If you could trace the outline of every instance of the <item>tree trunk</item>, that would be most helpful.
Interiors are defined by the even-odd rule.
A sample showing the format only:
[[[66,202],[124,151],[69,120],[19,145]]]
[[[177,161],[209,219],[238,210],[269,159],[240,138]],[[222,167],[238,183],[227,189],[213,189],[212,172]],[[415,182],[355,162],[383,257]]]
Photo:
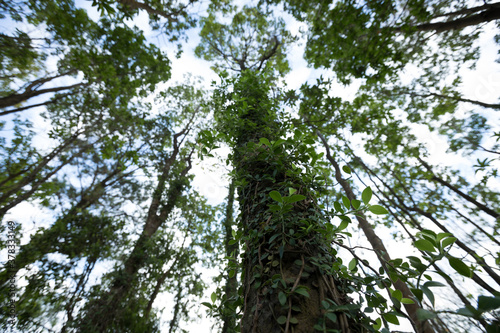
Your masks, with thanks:
[[[335,254],[331,247],[325,228],[328,221],[317,204],[315,194],[294,170],[290,158],[284,149],[275,149],[270,153],[271,147],[259,144],[259,138],[278,139],[280,128],[268,97],[267,83],[252,72],[245,71],[235,86],[235,107],[241,118],[235,132],[234,163],[237,179],[244,183],[238,189],[245,248],[243,267],[243,281],[244,293],[243,316],[241,324],[242,333],[307,333],[314,332],[317,325],[323,330],[336,329],[342,332],[363,332],[362,315],[343,289],[346,283],[334,272]],[[270,192],[277,191],[283,196],[291,189],[296,189],[298,195],[303,195],[305,199],[292,203],[287,212],[284,203],[280,211],[272,211],[269,206],[278,203],[270,198]],[[351,304],[351,311],[336,311],[335,307]],[[310,231],[304,232],[304,225],[311,225]]]
[[[55,79],[70,75],[74,75],[78,72],[75,70],[69,70],[69,71],[51,76],[44,77],[33,81],[26,84],[23,93],[14,93],[0,98],[0,109],[16,105],[29,99],[43,94],[67,90],[78,87],[84,85],[83,83],[73,84],[75,85],[55,87],[43,89],[39,89],[42,85]]]
[[[388,266],[391,259],[386,248],[382,241],[375,232],[371,224],[367,221],[366,216],[362,213],[357,213],[356,218],[359,225],[376,254],[384,270],[390,278],[390,267]],[[342,178],[339,165],[331,155],[329,146],[323,135],[316,129],[316,133],[321,140],[326,150],[326,156],[334,168],[335,172],[335,178],[342,187],[348,199],[351,201],[356,199],[353,191],[350,185],[346,180]],[[417,333],[433,333],[435,332],[431,325],[428,321],[422,321],[418,318],[417,311],[420,307],[415,303],[411,304],[403,304],[411,320],[413,327]],[[414,298],[414,296],[407,285],[399,279],[395,280],[391,278],[391,281],[396,290],[400,290],[405,298]]]
[[[423,228],[418,221],[414,218],[410,212],[415,212],[427,218],[431,221],[444,232],[454,234],[442,224],[430,213],[424,211],[417,206],[410,207],[406,205],[404,198],[401,198],[387,183],[377,176],[375,172],[368,167],[359,157],[355,157],[358,163],[365,169],[367,173],[376,177],[390,192],[392,196],[389,196],[380,191],[392,206],[396,207],[405,213],[409,217],[412,224],[419,230],[423,230]],[[500,285],[500,276],[474,251],[461,241],[459,239],[454,243],[472,257],[485,271],[496,282]],[[474,272],[471,278],[479,285],[494,295],[497,293],[491,286],[480,278]]]
[[[446,187],[460,196],[469,202],[473,204],[482,211],[496,219],[500,219],[500,214],[483,204],[479,202],[470,196],[448,182],[434,174],[429,164],[428,164],[419,157],[416,157],[419,161],[432,176],[431,180],[435,181]]]
[[[83,191],[82,195],[79,201],[61,217],[57,219],[55,223],[49,228],[43,231],[43,233],[38,233],[32,236],[30,242],[21,247],[16,257],[16,266],[14,270],[6,270],[0,271],[0,286],[4,286],[11,274],[17,274],[18,271],[35,262],[47,254],[52,253],[56,251],[55,246],[58,239],[66,236],[62,230],[68,230],[67,224],[73,216],[76,216],[100,200],[105,193],[106,189],[109,185],[111,180],[116,176],[120,174],[121,170],[119,162],[114,169],[103,180]],[[122,177],[121,175],[118,179]]]
[[[86,306],[86,312],[82,322],[78,329],[78,332],[105,332],[119,324],[123,301],[133,288],[139,269],[142,268],[149,255],[151,255],[148,250],[148,242],[162,224],[168,217],[174,208],[184,188],[187,179],[186,176],[191,167],[190,156],[188,158],[188,164],[175,179],[170,184],[165,204],[161,206],[161,198],[163,193],[157,189],[164,189],[169,173],[171,166],[167,166],[159,178],[159,181],[155,190],[149,212],[143,230],[132,251],[124,263],[122,268],[118,273],[111,284],[110,290],[103,295]],[[177,155],[173,153],[171,157]],[[178,150],[178,146],[174,145]]]
[[[441,33],[447,31],[455,30],[459,30],[467,27],[481,24],[500,19],[500,3],[495,3],[490,5],[489,5],[487,9],[483,11],[478,13],[453,20],[444,22],[426,23],[421,24],[411,27],[419,31],[433,31],[437,33]],[[400,28],[396,28],[395,31],[400,32],[404,30]]]
[[[238,286],[237,275],[235,271],[231,277],[229,273],[231,270],[231,264],[235,265],[238,255],[238,244],[236,243],[232,245],[228,243],[233,239],[232,233],[234,221],[233,216],[234,210],[233,206],[234,202],[235,187],[234,180],[230,183],[227,202],[224,225],[225,231],[225,239],[226,257],[232,261],[228,267],[226,278],[225,293],[226,305],[223,311],[224,311],[222,319],[223,321],[223,325],[221,333],[236,333],[235,307],[232,304],[237,297],[237,290]]]

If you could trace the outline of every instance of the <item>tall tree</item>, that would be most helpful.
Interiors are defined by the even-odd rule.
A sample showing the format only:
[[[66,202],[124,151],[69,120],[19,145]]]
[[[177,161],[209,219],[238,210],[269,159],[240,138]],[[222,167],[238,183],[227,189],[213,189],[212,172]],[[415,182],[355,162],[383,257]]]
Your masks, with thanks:
[[[278,118],[279,99],[270,95],[276,70],[285,69],[286,62],[282,56],[288,39],[281,22],[274,23],[269,20],[269,12],[260,12],[262,8],[243,7],[228,25],[214,22],[213,15],[207,19],[202,30],[202,48],[217,61],[216,69],[226,66],[241,73],[215,94],[219,126],[225,129],[226,137],[233,147],[232,159],[241,212],[239,228],[244,250],[242,267],[243,271],[243,311],[241,325],[242,332],[310,332],[316,329],[322,331],[333,330],[363,332],[372,329],[368,318],[364,317],[359,310],[360,306],[347,296],[351,282],[334,267],[336,254],[329,245],[334,235],[331,226],[317,199],[317,193],[310,183],[316,175],[301,173],[301,168],[310,161],[306,145],[299,142],[298,138],[284,140],[285,131]]]

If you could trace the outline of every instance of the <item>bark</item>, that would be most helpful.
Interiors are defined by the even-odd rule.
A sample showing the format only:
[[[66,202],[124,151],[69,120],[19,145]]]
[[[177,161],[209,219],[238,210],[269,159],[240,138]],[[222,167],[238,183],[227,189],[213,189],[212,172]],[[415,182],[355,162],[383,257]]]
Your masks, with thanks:
[[[36,166],[30,166],[14,174],[9,174],[9,176],[5,179],[0,182],[0,187],[3,193],[0,197],[0,204],[2,203],[12,195],[23,188],[25,186],[34,181],[41,170],[49,164],[55,158],[62,152],[68,148],[71,144],[77,140],[79,135],[83,133],[77,131],[57,147],[53,149],[50,153],[43,157],[40,161]],[[17,182],[14,186],[5,186],[6,183],[16,178],[22,174],[29,171],[30,173]]]
[[[469,202],[473,204],[477,207],[482,211],[496,219],[500,219],[500,214],[483,204],[479,202],[470,196],[448,182],[434,174],[429,164],[428,164],[419,157],[417,158],[425,168],[429,172],[430,172],[432,176],[431,180],[435,181],[448,188]]]
[[[14,271],[10,271],[4,270],[0,272],[0,286],[4,286],[8,281],[9,274],[17,274],[18,271],[35,262],[47,254],[55,252],[56,240],[60,237],[64,237],[59,230],[68,228],[61,227],[61,224],[66,224],[68,220],[97,203],[105,193],[107,188],[112,182],[113,178],[121,173],[121,168],[117,163],[117,167],[101,181],[83,192],[79,201],[61,217],[48,229],[46,229],[43,233],[32,236],[30,242],[22,246],[16,258],[16,266]],[[125,176],[121,174],[116,181]]]
[[[367,221],[366,217],[362,212],[355,215],[358,223],[366,237],[370,243],[387,275],[390,276],[390,269],[388,266],[391,259],[386,248],[382,241],[375,232],[373,226]],[[316,133],[321,140],[326,150],[326,157],[335,169],[335,178],[342,187],[348,199],[351,201],[357,199],[350,185],[346,180],[342,178],[340,168],[338,164],[332,156],[330,150],[328,143],[322,134],[316,129]],[[435,332],[431,325],[428,321],[422,321],[418,318],[417,311],[420,307],[415,303],[413,304],[403,304],[411,320],[413,327],[417,333],[433,333]],[[399,279],[396,280],[390,279],[394,287],[402,292],[403,297],[413,299],[414,296],[407,285]]]
[[[33,108],[43,106],[45,106],[56,103],[59,100],[70,95],[71,94],[61,94],[63,95],[58,95],[58,96],[47,101],[40,103],[18,108],[0,112],[0,116],[4,116],[10,114],[19,112],[27,110]]]
[[[63,75],[56,76],[37,80],[28,85],[26,89],[21,93],[16,93],[0,98],[0,109],[9,107],[14,106],[25,101],[34,97],[49,93],[53,93],[66,90],[70,90],[84,85],[84,83],[73,84],[73,85],[55,87],[42,89],[37,89],[40,85],[53,79]]]
[[[231,333],[236,332],[235,308],[230,305],[233,299],[237,299],[237,274],[235,274],[231,277],[226,273],[225,297],[227,304],[222,317],[223,325],[221,333]],[[234,205],[235,184],[234,186],[234,179],[229,186],[229,190],[225,215],[226,217],[224,222],[225,234],[225,239],[226,257],[231,259],[235,266],[238,255],[238,245],[237,243],[230,245],[229,243],[232,239],[232,229],[234,222],[233,216],[234,210],[233,203]],[[227,272],[231,271],[231,266],[228,266]]]
[[[91,302],[87,307],[81,327],[79,327],[78,332],[105,332],[120,320],[120,310],[123,308],[122,303],[132,289],[139,270],[144,264],[150,254],[147,249],[148,242],[158,229],[168,217],[173,210],[184,188],[187,174],[191,168],[190,155],[187,159],[187,166],[183,169],[175,180],[171,181],[170,186],[168,190],[166,202],[162,205],[161,198],[163,194],[160,190],[164,190],[166,182],[169,180],[169,173],[172,166],[171,164],[166,163],[154,193],[144,228],[132,251],[125,261],[121,270],[111,284],[110,290],[96,300]],[[179,149],[179,145],[175,145],[174,151],[168,160],[174,161]]]
[[[240,186],[238,190],[238,198],[241,210],[241,220],[245,241],[243,260],[243,286],[244,290],[243,313],[241,324],[242,333],[309,333],[315,331],[314,326],[322,322],[327,330],[336,329],[342,332],[365,332],[362,322],[364,316],[357,310],[352,310],[349,315],[341,311],[335,311],[337,318],[335,322],[324,318],[325,312],[322,301],[332,300],[337,306],[353,303],[344,290],[345,282],[333,272],[326,272],[322,267],[332,267],[335,260],[328,237],[319,232],[329,222],[317,205],[315,195],[302,180],[300,176],[294,175],[292,163],[285,150],[278,150],[269,155],[268,149],[259,144],[259,138],[276,139],[279,132],[279,125],[267,109],[270,102],[267,93],[257,89],[261,84],[258,78],[253,81],[245,80],[234,88],[242,99],[243,97],[250,107],[246,108],[240,104],[242,115],[236,131],[236,144],[234,148],[233,161],[238,180],[244,180],[245,185]],[[278,191],[284,196],[288,195],[284,184],[297,189],[297,194],[303,194],[307,198],[295,203],[289,212],[279,213],[269,211],[269,205],[276,204],[269,196],[270,191]],[[313,226],[308,234],[303,232],[304,221],[309,221]],[[247,148],[250,141],[255,143],[254,149]],[[308,296],[300,294],[297,290],[308,292]],[[247,72],[242,75],[254,75]],[[285,303],[282,299],[286,295]]]
[[[500,3],[495,3],[488,6],[488,8],[478,13],[453,20],[441,22],[429,23],[420,24],[412,27],[418,31],[433,31],[437,33],[441,33],[446,31],[457,30],[462,29],[467,27],[481,24],[500,19]],[[395,28],[394,31],[399,32],[403,32],[403,28]]]
[[[11,209],[20,203],[28,199],[44,184],[53,176],[64,167],[69,164],[75,159],[92,148],[92,144],[87,144],[82,149],[65,160],[45,174],[38,178],[38,173],[42,167],[47,165],[48,161],[43,161],[27,176],[12,189],[3,195],[0,199],[0,203],[4,204],[0,209],[0,219]],[[15,193],[22,190],[25,185],[30,185],[30,189],[20,193]],[[13,194],[16,194],[14,198],[10,200],[9,196],[13,196]]]
[[[375,172],[368,167],[358,156],[356,159],[365,170],[370,174],[376,177],[390,192],[392,196],[387,196],[382,190],[381,192],[384,196],[391,204],[400,209],[407,215],[414,226],[419,230],[423,230],[423,228],[410,212],[415,212],[427,218],[431,221],[444,232],[454,234],[449,230],[430,214],[415,206],[411,207],[407,206],[404,199],[403,199],[384,181],[377,176]],[[485,271],[488,275],[500,285],[500,278],[492,268],[486,263],[482,257],[481,257],[465,244],[457,239],[456,244],[459,247],[472,257]],[[497,291],[479,277],[474,272],[472,278],[475,282],[486,290],[495,295]]]

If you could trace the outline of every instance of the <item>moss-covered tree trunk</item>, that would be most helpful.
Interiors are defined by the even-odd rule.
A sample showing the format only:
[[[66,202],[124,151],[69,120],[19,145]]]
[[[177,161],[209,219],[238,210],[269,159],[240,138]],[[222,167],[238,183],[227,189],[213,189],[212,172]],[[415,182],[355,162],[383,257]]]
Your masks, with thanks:
[[[367,330],[362,325],[363,317],[356,305],[346,295],[347,283],[338,277],[334,264],[336,260],[329,240],[332,235],[325,230],[328,222],[318,204],[314,192],[297,171],[284,145],[272,144],[280,135],[280,125],[277,120],[274,102],[268,97],[270,84],[253,72],[244,72],[234,86],[232,107],[240,116],[239,123],[235,127],[234,167],[239,185],[238,189],[241,212],[241,227],[244,231],[243,240],[244,244],[243,281],[244,287],[243,316],[241,324],[242,332],[275,333],[285,332],[306,333],[336,329],[342,332],[362,332]],[[270,140],[270,144],[260,138]]]

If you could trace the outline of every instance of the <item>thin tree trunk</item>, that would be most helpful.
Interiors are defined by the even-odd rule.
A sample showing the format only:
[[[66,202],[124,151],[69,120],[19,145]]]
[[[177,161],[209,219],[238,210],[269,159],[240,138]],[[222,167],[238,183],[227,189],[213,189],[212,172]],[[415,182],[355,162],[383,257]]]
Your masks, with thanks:
[[[77,140],[79,135],[83,133],[78,131],[71,136],[45,156],[44,156],[36,166],[31,166],[15,174],[10,175],[6,178],[1,181],[0,184],[3,193],[0,197],[0,203],[2,203],[9,197],[30,183],[35,180],[39,172],[45,167],[55,158],[62,152],[68,148],[71,144]],[[31,170],[29,174],[25,176],[13,186],[3,186],[8,182],[16,178],[22,174]]]
[[[182,300],[182,287],[181,283],[182,279],[180,276],[178,281],[177,288],[177,292],[175,298],[175,303],[173,311],[173,317],[170,322],[169,327],[169,333],[175,333],[175,331],[178,327],[179,317],[180,308]]]
[[[443,179],[434,174],[429,164],[428,164],[419,157],[417,158],[421,163],[432,175],[431,181],[433,180],[448,188],[469,202],[473,204],[477,207],[482,211],[496,219],[500,219],[500,214],[483,204],[479,202],[470,196]]]
[[[412,97],[423,97],[421,98],[436,97],[442,99],[446,99],[459,102],[463,102],[472,104],[480,106],[486,108],[496,109],[500,109],[500,104],[495,104],[487,103],[479,101],[455,96],[445,95],[437,93],[429,92],[425,93],[425,92],[420,93],[403,89],[399,90],[387,90],[385,89],[381,91],[385,95],[390,97],[394,96],[398,96],[402,94],[411,96]]]
[[[109,327],[120,317],[119,313],[122,308],[120,304],[130,291],[134,284],[138,270],[142,267],[145,261],[150,254],[147,250],[147,243],[171,213],[175,206],[184,188],[187,174],[191,168],[190,155],[187,159],[188,165],[184,168],[175,180],[171,182],[167,195],[166,203],[160,207],[163,194],[160,190],[164,190],[167,182],[172,165],[167,163],[160,177],[154,193],[144,228],[132,251],[124,263],[123,267],[118,275],[111,284],[110,290],[87,306],[86,312],[81,327],[79,327],[78,332],[106,332]],[[175,141],[174,151],[167,161],[174,161],[180,148]]]
[[[68,329],[73,323],[73,316],[74,308],[77,302],[77,298],[81,293],[84,289],[90,275],[95,265],[97,258],[93,257],[94,258],[88,258],[83,272],[82,273],[75,289],[73,293],[67,303],[65,307],[67,319],[61,330],[61,333],[66,333]]]
[[[172,272],[180,258],[182,259],[179,252],[175,257],[175,259],[168,269],[162,273],[156,284],[152,294],[149,299],[148,304],[144,313],[144,318],[149,318],[154,302],[159,293],[160,293],[161,287],[164,283],[167,277],[172,276]],[[186,231],[183,241],[179,249],[183,250],[189,231]]]
[[[480,231],[490,240],[500,246],[500,240],[496,238],[488,232],[473,220],[461,213],[459,209],[453,208],[455,207],[450,206],[450,210],[451,209],[461,217],[469,223],[471,223],[476,228]]]
[[[386,248],[382,241],[375,232],[372,226],[367,220],[365,215],[361,212],[356,214],[356,218],[360,226],[375,252],[383,268],[389,277],[391,276],[388,264],[391,259]],[[351,201],[357,199],[350,185],[346,180],[342,178],[340,168],[338,164],[332,156],[330,150],[328,143],[322,134],[316,129],[316,133],[321,140],[326,150],[326,157],[335,169],[335,178],[342,187],[348,199]],[[418,318],[417,311],[420,307],[415,303],[413,304],[403,304],[411,320],[416,332],[421,333],[433,333],[434,330],[428,321],[422,321]],[[395,288],[401,291],[403,295],[403,297],[412,299],[414,297],[409,288],[404,282],[399,279],[396,280],[390,279]]]
[[[232,228],[234,224],[233,213],[234,215],[234,210],[233,206],[234,202],[235,189],[234,180],[230,183],[228,194],[224,225],[225,231],[225,241],[226,257],[233,261],[233,264],[228,266],[226,273],[225,298],[227,303],[230,303],[222,310],[224,311],[222,319],[223,325],[221,333],[232,333],[236,332],[235,307],[230,305],[237,296],[237,275],[235,271],[231,277],[228,272],[231,270],[231,266],[236,266],[236,263],[238,255],[238,245],[237,243],[230,245],[229,243],[232,239]]]
[[[80,200],[51,226],[42,233],[34,235],[29,242],[21,247],[16,257],[16,263],[15,272],[4,270],[0,272],[0,286],[2,286],[8,281],[8,277],[13,273],[16,274],[20,270],[40,259],[45,255],[53,252],[56,244],[54,240],[61,236],[59,230],[68,229],[60,224],[66,224],[68,219],[85,210],[99,201],[104,194],[112,178],[121,173],[121,168],[118,163],[115,169],[101,181],[95,185],[90,187],[82,193]],[[124,176],[122,174],[117,180]]]
[[[145,318],[149,318],[154,302],[160,292],[161,288],[165,281],[167,277],[171,276],[172,272],[172,268],[174,267],[177,262],[177,257],[171,267],[164,272],[162,274],[159,279],[158,279],[152,294],[151,295],[146,308],[144,316]]]
[[[452,234],[452,233],[432,216],[432,214],[426,212],[415,206],[413,207],[408,207],[403,199],[384,181],[377,176],[374,171],[369,168],[358,156],[356,159],[365,170],[370,174],[376,177],[391,193],[392,197],[386,196],[382,190],[381,192],[384,196],[391,204],[405,212],[407,216],[409,216],[414,226],[423,231],[423,229],[418,221],[410,214],[410,210],[416,212],[432,221],[434,223],[443,231]],[[483,258],[479,256],[465,244],[458,239],[455,243],[474,259],[490,276],[494,280],[499,284],[500,278],[492,268],[488,265],[486,263]],[[498,293],[489,284],[485,282],[474,273],[473,274],[472,279],[486,290],[493,294]],[[397,199],[397,203],[394,199],[393,198]]]

